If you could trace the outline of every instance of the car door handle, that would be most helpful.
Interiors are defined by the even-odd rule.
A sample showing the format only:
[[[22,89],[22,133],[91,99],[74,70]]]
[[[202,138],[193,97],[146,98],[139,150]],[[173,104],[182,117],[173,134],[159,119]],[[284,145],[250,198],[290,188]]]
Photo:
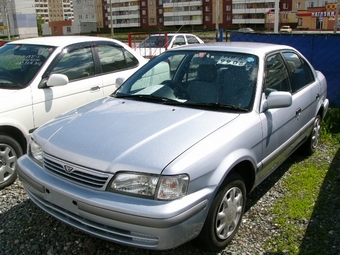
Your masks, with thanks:
[[[95,92],[100,90],[100,87],[98,86],[94,86],[96,87],[92,87],[90,90],[91,92]]]
[[[301,108],[298,108],[296,111],[296,115],[299,115],[301,112]]]
[[[318,94],[316,94],[316,99],[319,99],[320,95]]]

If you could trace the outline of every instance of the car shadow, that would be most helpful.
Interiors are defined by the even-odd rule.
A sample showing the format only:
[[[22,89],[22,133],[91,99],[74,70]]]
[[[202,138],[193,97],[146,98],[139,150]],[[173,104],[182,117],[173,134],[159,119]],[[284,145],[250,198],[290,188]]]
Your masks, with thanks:
[[[308,224],[300,249],[300,255],[315,254],[336,255],[340,254],[340,148],[335,155],[330,165],[326,175],[320,188],[317,200],[315,204],[313,212]]]

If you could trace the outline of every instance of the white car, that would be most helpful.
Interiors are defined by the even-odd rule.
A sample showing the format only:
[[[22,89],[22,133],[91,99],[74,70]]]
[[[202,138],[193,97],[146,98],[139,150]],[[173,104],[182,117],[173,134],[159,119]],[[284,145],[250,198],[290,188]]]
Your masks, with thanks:
[[[291,33],[292,32],[292,28],[289,26],[282,26],[280,30],[281,33]]]
[[[16,161],[26,150],[28,138],[33,131],[44,123],[65,112],[113,93],[116,89],[115,81],[117,77],[127,78],[148,61],[126,45],[116,40],[98,37],[80,36],[72,37],[51,37],[27,39],[10,42],[0,48],[0,98],[1,102],[0,113],[0,189],[12,183],[16,178]]]
[[[191,34],[181,33],[168,33],[166,34],[152,34],[145,39],[144,41],[140,43],[136,49],[136,51],[146,58],[152,58],[162,53],[168,49],[191,44],[201,44],[205,42],[195,35]]]

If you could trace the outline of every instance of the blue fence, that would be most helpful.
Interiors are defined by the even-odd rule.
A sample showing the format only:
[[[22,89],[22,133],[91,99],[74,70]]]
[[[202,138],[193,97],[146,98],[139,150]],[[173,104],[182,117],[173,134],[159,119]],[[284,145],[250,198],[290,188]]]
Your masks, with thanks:
[[[328,98],[332,107],[340,107],[340,34],[325,34],[321,33],[309,34],[276,34],[254,33],[235,33],[230,33],[230,41],[242,41],[261,42],[290,45],[300,51],[311,63],[315,69],[320,70],[326,77],[328,84]]]

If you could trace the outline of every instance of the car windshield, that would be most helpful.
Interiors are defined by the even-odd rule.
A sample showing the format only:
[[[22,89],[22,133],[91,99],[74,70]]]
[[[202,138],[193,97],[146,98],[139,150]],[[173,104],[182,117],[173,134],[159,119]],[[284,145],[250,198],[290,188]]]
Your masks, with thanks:
[[[142,42],[140,43],[138,47],[141,48],[164,48],[167,42],[166,43],[166,39],[165,35],[151,35]],[[173,36],[168,35],[168,44],[170,43],[173,37]]]
[[[144,66],[125,82],[112,96],[134,100],[139,100],[165,104],[174,104],[179,106],[210,109],[217,110],[225,110],[250,111],[252,107],[258,73],[258,58],[254,55],[239,53],[227,52],[193,51],[186,51],[169,51],[161,55]]]
[[[0,88],[11,89],[19,89],[24,87],[28,85],[35,76],[55,48],[50,46],[33,45],[15,44],[7,44],[0,48]]]

